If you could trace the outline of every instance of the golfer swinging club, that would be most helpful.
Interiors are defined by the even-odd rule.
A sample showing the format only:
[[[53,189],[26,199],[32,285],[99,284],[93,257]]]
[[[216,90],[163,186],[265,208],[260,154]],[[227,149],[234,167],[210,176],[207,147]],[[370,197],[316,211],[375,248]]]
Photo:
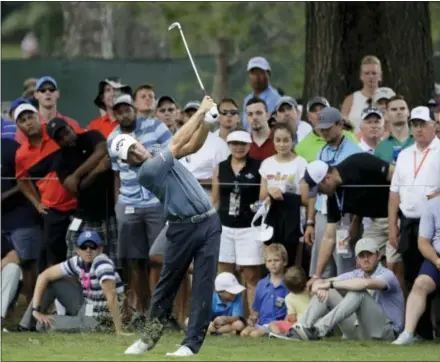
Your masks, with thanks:
[[[173,353],[167,353],[168,356],[190,356],[200,351],[210,322],[213,291],[219,253],[221,222],[206,193],[195,177],[177,160],[195,152],[203,145],[209,131],[209,126],[205,121],[213,122],[210,111],[215,105],[209,96],[205,96],[198,111],[194,115],[174,136],[170,144],[153,155],[140,143],[127,134],[121,134],[114,139],[111,146],[111,153],[132,166],[138,166],[138,180],[141,185],[153,193],[163,203],[169,225],[167,233],[169,244],[165,252],[163,266],[159,281],[153,294],[143,337],[130,346],[124,354],[140,354],[153,348],[158,341],[171,314],[174,300],[181,282],[192,261],[194,266],[191,309],[188,328],[180,348]]]

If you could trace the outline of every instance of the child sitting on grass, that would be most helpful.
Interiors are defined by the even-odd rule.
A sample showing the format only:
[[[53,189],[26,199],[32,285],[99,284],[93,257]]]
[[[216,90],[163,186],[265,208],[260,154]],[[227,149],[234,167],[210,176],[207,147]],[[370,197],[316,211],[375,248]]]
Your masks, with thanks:
[[[285,302],[287,309],[287,314],[284,321],[275,321],[269,324],[269,331],[276,334],[284,334],[294,325],[299,317],[304,313],[308,306],[310,301],[310,297],[307,291],[307,278],[303,269],[298,266],[294,266],[287,269],[284,278],[284,283],[290,292],[285,298]]]
[[[284,283],[284,271],[287,264],[287,252],[284,246],[280,244],[271,244],[265,248],[264,255],[265,265],[269,272],[268,276],[260,280],[257,285],[251,313],[248,319],[248,326],[242,331],[241,336],[246,337],[259,337],[269,334],[269,324],[274,321],[280,320],[284,320],[287,312],[286,308],[285,297],[289,292]]]
[[[228,272],[224,272],[219,274],[218,274],[215,280],[215,290],[212,303],[212,315],[211,322],[208,329],[208,333],[215,335],[218,335],[234,333],[239,333],[244,329],[245,325],[243,306],[243,302],[241,294],[245,289],[245,287],[241,285],[233,274]],[[188,326],[188,317],[185,322],[185,325]]]

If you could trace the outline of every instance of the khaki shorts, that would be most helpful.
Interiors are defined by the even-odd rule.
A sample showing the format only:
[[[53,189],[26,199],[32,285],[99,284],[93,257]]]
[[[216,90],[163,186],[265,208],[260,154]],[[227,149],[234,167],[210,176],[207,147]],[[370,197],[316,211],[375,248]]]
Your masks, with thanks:
[[[386,257],[387,263],[397,263],[402,261],[401,255],[396,249],[392,247],[388,239],[388,234],[389,230],[388,225],[388,218],[372,218],[365,221],[368,221],[364,225],[364,230],[362,238],[368,237],[377,241],[380,252]]]

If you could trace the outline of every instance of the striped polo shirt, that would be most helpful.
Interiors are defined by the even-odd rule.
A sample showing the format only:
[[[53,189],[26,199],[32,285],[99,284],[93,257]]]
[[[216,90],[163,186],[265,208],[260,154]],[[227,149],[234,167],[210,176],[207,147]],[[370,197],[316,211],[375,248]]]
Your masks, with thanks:
[[[121,133],[120,126],[117,126],[111,133],[107,140],[107,147],[111,158],[112,170],[118,172],[120,177],[120,188],[119,192],[118,203],[125,205],[129,205],[138,208],[146,208],[156,206],[160,204],[159,200],[148,190],[140,186],[137,180],[137,168],[132,167],[118,159],[111,151],[111,144],[114,138]],[[136,121],[136,129],[130,134],[140,142],[152,153],[156,150],[168,145],[171,141],[172,135],[168,128],[159,119],[153,118],[138,118]]]
[[[91,303],[93,306],[93,312],[92,317],[107,318],[111,318],[106,299],[102,289],[102,283],[106,280],[115,280],[116,284],[116,294],[117,294],[120,307],[122,307],[124,296],[124,286],[120,277],[116,271],[113,263],[109,257],[105,254],[99,254],[93,261],[89,270],[85,270],[84,264],[82,260],[79,256],[75,256],[61,263],[61,269],[65,276],[70,276],[77,277],[82,287],[84,296],[86,303]],[[88,280],[90,277],[90,289],[87,289],[82,279]]]

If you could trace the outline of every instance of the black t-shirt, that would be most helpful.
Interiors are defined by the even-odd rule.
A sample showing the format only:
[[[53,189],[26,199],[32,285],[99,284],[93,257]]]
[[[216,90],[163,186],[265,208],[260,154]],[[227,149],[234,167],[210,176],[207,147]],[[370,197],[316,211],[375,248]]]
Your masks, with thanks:
[[[250,227],[254,214],[249,206],[259,200],[260,181],[261,179],[259,172],[261,161],[248,157],[245,165],[236,176],[231,166],[231,155],[227,159],[219,164],[219,172],[218,176],[219,182],[219,197],[220,201],[219,212],[219,216],[223,226],[235,228],[245,228]],[[230,208],[231,196],[236,200],[238,198],[237,206],[235,215],[230,215]]]
[[[114,191],[113,172],[109,170],[98,175],[90,186],[84,189],[78,191],[77,198],[78,202],[77,211],[77,217],[90,221],[97,221],[104,220],[109,216],[114,215]],[[55,163],[55,169],[59,178],[61,183],[88,159],[93,153],[97,145],[106,140],[99,131],[92,130],[78,135],[75,146],[62,148],[59,157]]]
[[[368,153],[359,153],[349,157],[334,167],[338,170],[342,180],[342,185],[338,187],[334,195],[328,197],[327,205],[328,211],[327,217],[329,223],[335,223],[341,220],[341,214],[348,213],[364,217],[379,218],[386,218],[388,215],[388,207],[389,189],[390,183],[387,179],[390,164]],[[339,207],[342,206],[342,213]]]

